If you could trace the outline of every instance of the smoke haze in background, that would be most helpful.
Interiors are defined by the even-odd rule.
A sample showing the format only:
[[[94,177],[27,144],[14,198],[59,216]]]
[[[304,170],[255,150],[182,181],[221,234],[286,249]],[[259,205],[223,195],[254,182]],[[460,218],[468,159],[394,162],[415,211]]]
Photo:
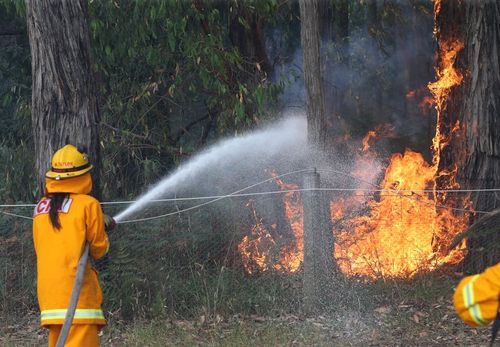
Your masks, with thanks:
[[[378,9],[379,16],[386,15],[389,19],[378,19],[373,25],[367,20],[358,25],[350,20],[348,37],[340,38],[331,30],[323,30],[322,55],[325,103],[330,143],[334,146],[339,139],[348,138],[360,140],[368,131],[384,124],[393,125],[396,135],[378,144],[378,150],[387,156],[394,152],[402,152],[408,147],[423,153],[429,160],[429,149],[435,125],[434,110],[428,105],[420,105],[425,97],[430,96],[426,85],[434,79],[434,60],[435,44],[433,36],[432,4],[412,2],[395,2]],[[282,100],[283,109],[305,108],[305,88],[302,76],[302,62],[303,54],[300,48],[300,37],[295,45],[297,49],[285,59],[278,59],[279,63],[275,66],[274,81],[287,80],[286,86]],[[285,54],[278,51],[283,44],[273,42],[279,35],[272,35],[268,50],[274,55]],[[357,11],[367,11],[366,6]]]

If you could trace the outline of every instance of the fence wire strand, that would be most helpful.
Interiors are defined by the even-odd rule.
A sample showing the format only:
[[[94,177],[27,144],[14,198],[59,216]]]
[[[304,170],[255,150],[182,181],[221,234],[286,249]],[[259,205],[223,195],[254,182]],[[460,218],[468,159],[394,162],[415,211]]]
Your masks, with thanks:
[[[184,209],[175,212],[149,217],[139,219],[118,221],[118,224],[141,222],[162,218],[186,212],[214,203],[223,199],[242,197],[250,197],[268,195],[272,195],[311,191],[338,192],[363,192],[363,194],[352,194],[353,197],[369,197],[373,193],[393,193],[391,194],[379,194],[385,197],[389,196],[402,197],[416,201],[422,204],[432,205],[441,209],[450,209],[456,211],[468,213],[487,214],[491,212],[486,211],[467,209],[437,204],[416,199],[414,195],[419,196],[417,193],[460,193],[483,192],[495,192],[498,190],[401,190],[377,189],[335,188],[302,188],[298,189],[290,189],[248,193],[232,193],[225,195],[204,196],[158,199],[149,201],[148,203],[173,202],[195,201],[204,200],[211,200],[206,202]],[[136,200],[129,200],[127,201],[115,201],[101,202],[101,205],[106,206],[132,204]],[[32,207],[37,206],[34,204],[21,204],[17,205],[11,204],[3,204],[0,208],[19,208]],[[0,212],[5,215],[26,219],[32,219],[31,217],[2,211]],[[252,186],[244,188],[238,191],[243,191],[272,180],[272,178]],[[413,195],[403,195],[409,193]]]
[[[154,200],[143,214],[154,216],[126,222],[137,224],[124,225],[118,230],[109,234],[111,244],[109,262],[99,269],[105,294],[105,312],[111,312],[117,319],[158,315],[186,319],[221,316],[228,317],[237,314],[262,314],[285,311],[297,313],[302,302],[302,261],[296,227],[300,223],[299,210],[292,211],[292,216],[286,216],[290,211],[285,202],[286,198],[300,205],[299,194],[309,191],[322,191],[330,198],[346,193],[346,197],[360,198],[363,202],[382,195],[394,199],[392,215],[379,218],[380,224],[412,226],[418,230],[430,224],[418,218],[408,222],[399,211],[408,205],[408,199],[419,203],[416,214],[425,209],[424,205],[473,213],[484,213],[447,206],[437,206],[431,200],[423,202],[422,197],[430,197],[434,190],[390,190],[377,187],[362,189],[343,187],[330,187],[306,189],[263,190],[270,186],[260,186],[275,179],[310,170],[302,170],[270,178],[225,195],[178,197]],[[24,317],[29,312],[37,312],[35,280],[35,257],[28,223],[9,223],[0,219],[8,228],[0,228],[0,317],[4,315]],[[17,208],[34,208],[34,204],[0,204],[0,213],[13,218],[32,219],[27,216],[10,212]],[[325,298],[334,303],[358,300],[354,291],[344,290],[341,298],[329,300],[328,285],[337,290],[338,282],[325,285]],[[381,263],[363,256],[356,260],[368,263],[372,273],[383,278],[387,276],[381,268]],[[115,211],[135,201],[103,201],[105,211]],[[358,263],[346,254],[339,254],[335,260],[340,264],[347,264],[346,268],[355,268]],[[443,190],[442,193],[480,193],[487,194],[497,190]],[[344,215],[346,224],[341,227],[354,233],[357,223],[350,224],[350,216]],[[282,264],[291,259],[300,264],[292,271]],[[353,215],[368,214],[362,205]],[[244,252],[252,252],[252,258],[245,263]],[[176,215],[165,222],[151,220]],[[224,199],[232,199],[227,204],[213,204]],[[422,262],[422,270],[426,267],[433,259]],[[285,251],[293,253],[291,257],[284,257]],[[362,242],[356,239],[352,242],[357,246]],[[196,213],[181,213],[197,209]],[[326,262],[319,267],[331,266]],[[139,223],[150,219],[152,223]]]

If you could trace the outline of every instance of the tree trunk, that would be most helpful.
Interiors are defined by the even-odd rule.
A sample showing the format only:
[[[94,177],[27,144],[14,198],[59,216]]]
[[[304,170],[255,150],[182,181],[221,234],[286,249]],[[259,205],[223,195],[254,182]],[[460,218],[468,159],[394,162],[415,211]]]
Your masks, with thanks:
[[[500,188],[500,96],[498,92],[500,88],[500,71],[499,52],[498,48],[500,44],[500,4],[496,1],[465,1],[465,30],[464,34],[465,58],[469,73],[463,100],[462,113],[462,121],[464,125],[464,140],[459,150],[465,160],[460,172],[460,178],[466,188],[477,189]],[[481,271],[486,267],[497,263],[500,259],[500,249],[490,245],[498,245],[500,241],[500,236],[498,232],[488,237],[469,240],[469,253],[466,264],[466,271],[475,273]],[[472,200],[474,208],[479,211],[490,211],[500,206],[500,197],[496,194],[482,192],[474,194]]]
[[[327,279],[331,279],[331,274],[333,270],[333,242],[324,242],[332,237],[330,224],[321,222],[329,217],[329,204],[324,201],[319,193],[313,190],[303,194],[304,214],[304,250],[303,273],[303,307],[306,313],[315,313],[325,308],[324,301]],[[309,145],[324,150],[326,146],[326,123],[321,70],[320,47],[319,6],[319,0],[300,0],[301,30],[301,39],[304,58],[303,62],[304,78],[307,94],[307,109],[308,139]],[[319,174],[306,174],[305,183],[306,188],[319,188]]]
[[[308,142],[312,145],[322,149],[326,144],[326,122],[324,108],[324,102],[321,72],[320,45],[319,10],[319,0],[300,0],[301,30],[301,40],[303,52],[303,65],[305,85],[307,93],[306,92],[308,135]]]
[[[323,63],[326,71],[334,71],[341,70],[350,71],[349,21],[349,0],[338,0],[333,2],[326,2],[331,10],[329,13],[330,17],[326,19],[332,22],[330,36],[323,38],[334,43],[329,45],[334,49],[329,51],[326,56],[328,60]],[[334,129],[328,129],[327,138],[331,139],[336,138],[342,138],[351,131],[346,120],[350,118],[349,106],[352,95],[352,83],[351,78],[335,74],[329,76],[331,83],[324,83],[325,88],[324,93],[328,96],[325,101],[325,110],[327,117],[327,121],[337,124]],[[336,151],[343,152],[347,150],[347,143],[344,141],[336,141],[333,145]]]
[[[441,156],[442,167],[458,167],[458,181],[463,188],[476,189],[498,188],[500,183],[500,96],[497,92],[500,88],[500,65],[498,48],[500,44],[500,4],[495,1],[470,1],[458,2],[450,0],[442,2],[440,15],[437,19],[440,41],[458,38],[463,40],[464,48],[457,60],[457,66],[463,71],[464,80],[461,86],[451,93],[445,114],[449,128],[458,120],[461,126],[459,131],[454,133],[448,129],[444,129],[446,133],[453,136],[452,140]],[[468,245],[468,254],[465,261],[466,272],[476,273],[500,260],[500,249],[491,246],[500,243],[500,236],[495,233],[490,236],[470,239]],[[473,209],[480,211],[490,211],[500,206],[499,195],[491,193],[481,192],[471,195]]]
[[[39,195],[44,194],[44,175],[50,165],[50,159],[54,152],[65,144],[72,144],[85,148],[93,166],[94,194],[99,196],[99,178],[100,158],[98,128],[97,124],[100,118],[95,91],[95,84],[91,69],[91,56],[89,30],[87,23],[88,11],[86,0],[26,0],[28,32],[31,50],[32,64],[32,118],[35,152],[35,169],[38,176]]]

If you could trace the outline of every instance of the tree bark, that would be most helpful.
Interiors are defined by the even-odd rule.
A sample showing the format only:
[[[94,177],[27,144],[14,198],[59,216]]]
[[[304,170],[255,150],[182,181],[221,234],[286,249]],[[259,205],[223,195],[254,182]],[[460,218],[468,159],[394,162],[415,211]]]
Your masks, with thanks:
[[[326,282],[330,279],[333,268],[333,243],[324,241],[332,238],[332,232],[329,223],[323,222],[329,215],[329,206],[315,190],[303,194],[304,214],[304,241],[303,282],[303,307],[306,313],[313,314],[325,308],[323,297],[328,297]],[[319,9],[319,0],[300,0],[301,30],[301,40],[303,52],[303,66],[306,91],[308,135],[308,144],[319,149],[326,149],[326,135],[327,126],[326,122],[321,69]],[[316,172],[305,176],[305,188],[319,188],[319,176]]]
[[[89,30],[87,22],[88,12],[87,0],[26,0],[28,32],[31,50],[32,66],[32,118],[35,152],[35,169],[38,176],[39,195],[44,194],[44,176],[50,165],[50,159],[54,152],[65,144],[72,144],[85,148],[93,165],[94,195],[99,196],[99,180],[100,157],[98,127],[100,116],[97,102],[95,84],[91,69],[92,68]]]
[[[500,96],[498,92],[500,88],[500,53],[498,48],[500,44],[500,4],[496,1],[465,1],[465,29],[464,34],[465,58],[469,73],[465,87],[462,110],[462,121],[464,125],[464,139],[459,150],[464,158],[464,164],[461,168],[460,177],[466,187],[474,189],[500,188]],[[498,232],[489,236],[469,240],[469,252],[466,262],[466,271],[474,273],[481,271],[486,267],[497,263],[500,259],[500,249],[490,245],[498,245],[500,241],[500,236]],[[500,206],[499,194],[483,193],[477,193],[472,196],[473,205],[476,210],[483,211],[490,211]]]
[[[308,142],[312,145],[322,149],[326,146],[326,123],[324,107],[324,101],[321,69],[320,46],[319,9],[319,0],[299,0],[301,20],[301,40],[303,52],[303,67],[306,92],[308,135]]]
[[[440,167],[458,167],[458,180],[462,188],[477,189],[499,188],[500,184],[500,98],[498,92],[500,85],[500,65],[498,48],[500,44],[500,4],[496,1],[466,1],[460,2],[448,0],[442,2],[440,15],[437,19],[439,33],[439,41],[449,40],[458,38],[464,42],[464,48],[457,58],[457,65],[465,76],[462,85],[451,93],[444,114],[448,127],[452,127],[456,120],[460,122],[460,131],[453,132],[449,129],[443,129],[451,138],[450,144],[442,151]],[[491,246],[500,243],[500,235],[494,233],[485,237],[477,237],[469,239],[467,256],[465,260],[465,272],[476,273],[500,260],[500,248]],[[473,209],[480,211],[490,211],[500,206],[499,195],[490,193],[481,192],[471,195]]]

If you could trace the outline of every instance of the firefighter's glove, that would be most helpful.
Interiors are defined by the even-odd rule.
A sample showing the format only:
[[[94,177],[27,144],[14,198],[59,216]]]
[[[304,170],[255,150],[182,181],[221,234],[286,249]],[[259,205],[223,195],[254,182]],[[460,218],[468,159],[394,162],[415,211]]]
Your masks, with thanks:
[[[109,253],[107,253],[107,254],[97,260],[94,260],[94,266],[97,271],[100,272],[104,271],[108,266],[109,264]]]
[[[116,222],[111,216],[104,214],[104,218],[105,230],[108,231],[108,232],[113,230],[116,226]]]

